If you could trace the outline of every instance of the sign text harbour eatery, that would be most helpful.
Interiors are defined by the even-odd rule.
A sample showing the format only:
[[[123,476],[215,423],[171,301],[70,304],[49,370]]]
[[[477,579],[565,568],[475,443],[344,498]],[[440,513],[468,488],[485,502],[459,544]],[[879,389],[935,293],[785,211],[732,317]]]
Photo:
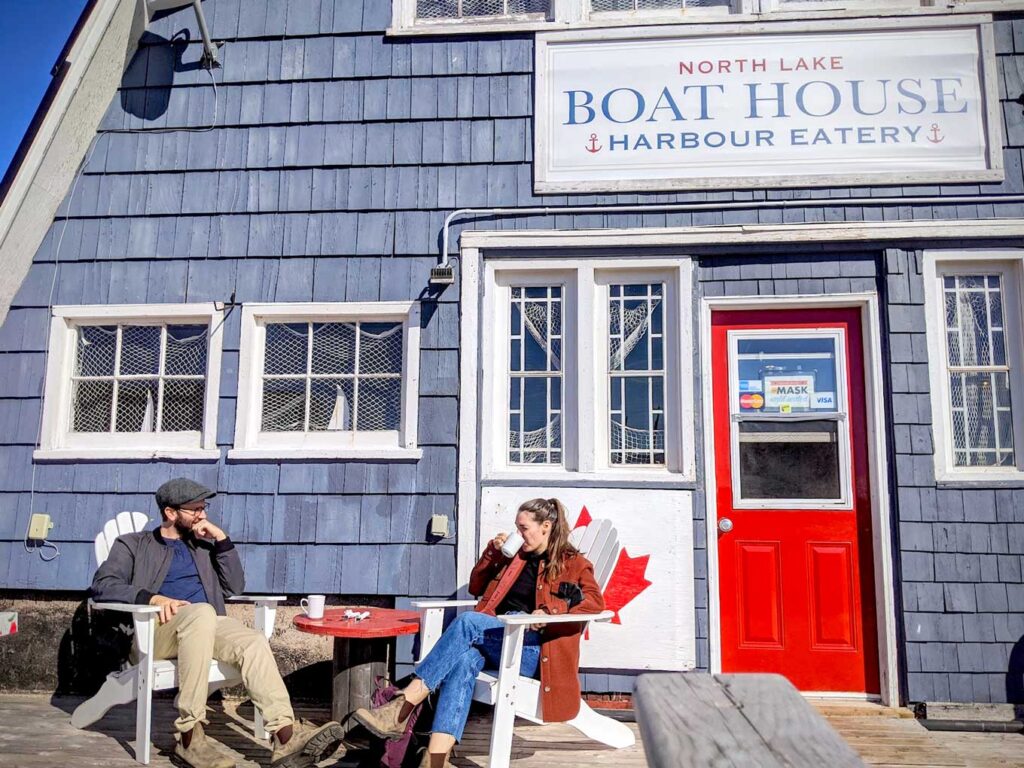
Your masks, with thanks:
[[[1001,180],[1000,124],[990,24],[973,23],[951,27],[853,29],[823,32],[776,32],[743,36],[657,37],[606,39],[562,33],[540,36],[537,49],[537,191],[691,188],[711,186],[776,186],[952,180]]]

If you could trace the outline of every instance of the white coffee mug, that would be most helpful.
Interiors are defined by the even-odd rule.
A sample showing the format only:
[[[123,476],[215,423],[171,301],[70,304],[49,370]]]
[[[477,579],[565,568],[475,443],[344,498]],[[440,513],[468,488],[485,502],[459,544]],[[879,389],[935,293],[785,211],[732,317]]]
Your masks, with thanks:
[[[322,619],[324,615],[325,599],[325,595],[309,595],[308,598],[304,598],[300,600],[300,606],[305,612],[308,618],[313,619]]]
[[[514,531],[507,536],[500,549],[505,556],[510,558],[515,556],[525,542],[522,536],[518,531]]]

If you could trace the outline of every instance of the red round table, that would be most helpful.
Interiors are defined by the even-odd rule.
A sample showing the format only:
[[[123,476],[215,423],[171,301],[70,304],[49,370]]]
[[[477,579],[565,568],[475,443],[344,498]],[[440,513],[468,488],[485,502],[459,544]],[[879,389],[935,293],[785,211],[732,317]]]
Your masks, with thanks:
[[[326,609],[322,619],[311,619],[303,614],[294,616],[293,624],[298,630],[307,633],[334,637],[332,704],[332,719],[342,723],[346,730],[351,726],[343,720],[356,708],[370,706],[376,676],[393,677],[395,637],[419,632],[419,614],[415,611],[363,606],[345,606]],[[371,613],[368,618],[358,621],[343,618],[346,610]]]

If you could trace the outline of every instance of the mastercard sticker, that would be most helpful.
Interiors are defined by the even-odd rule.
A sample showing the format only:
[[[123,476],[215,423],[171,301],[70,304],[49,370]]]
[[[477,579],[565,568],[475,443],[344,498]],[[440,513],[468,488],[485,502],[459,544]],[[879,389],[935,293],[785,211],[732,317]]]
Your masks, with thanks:
[[[755,410],[763,408],[764,404],[764,397],[760,394],[744,394],[740,396],[739,403],[742,409],[753,409]]]

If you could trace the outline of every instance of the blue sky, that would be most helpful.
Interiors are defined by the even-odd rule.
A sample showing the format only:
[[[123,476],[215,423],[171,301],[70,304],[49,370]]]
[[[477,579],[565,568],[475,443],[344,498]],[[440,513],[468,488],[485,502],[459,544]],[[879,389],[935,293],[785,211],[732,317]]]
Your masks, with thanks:
[[[87,1],[85,0],[0,0],[0,123],[0,178],[6,170],[51,80],[50,71]]]

